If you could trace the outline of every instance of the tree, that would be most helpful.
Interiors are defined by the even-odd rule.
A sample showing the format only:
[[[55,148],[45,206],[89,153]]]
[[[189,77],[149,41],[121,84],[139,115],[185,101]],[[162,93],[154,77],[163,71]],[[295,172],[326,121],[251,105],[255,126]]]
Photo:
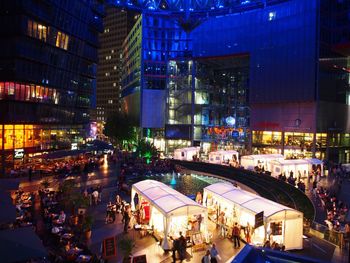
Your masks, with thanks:
[[[132,122],[125,114],[119,113],[114,113],[108,117],[104,128],[104,134],[114,140],[117,144],[122,145],[123,145],[123,141],[128,141],[135,140],[136,135],[133,127]]]
[[[143,157],[147,159],[147,161],[148,161],[153,158],[158,156],[158,151],[154,144],[149,142],[144,139],[140,140],[139,139],[136,150],[136,154],[140,157]]]

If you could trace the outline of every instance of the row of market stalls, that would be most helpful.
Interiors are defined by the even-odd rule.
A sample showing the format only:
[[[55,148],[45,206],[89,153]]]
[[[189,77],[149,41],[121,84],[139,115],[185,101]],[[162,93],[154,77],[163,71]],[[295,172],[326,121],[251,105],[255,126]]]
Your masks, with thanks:
[[[264,154],[262,155],[251,155],[241,156],[240,165],[247,170],[253,170],[257,167],[262,170],[271,172],[271,176],[277,177],[282,174],[289,176],[292,172],[295,177],[307,178],[311,172],[318,170],[320,171],[320,176],[324,176],[323,163],[321,160],[314,158],[285,160],[283,154]],[[216,164],[234,164],[239,163],[239,152],[232,150],[227,151],[223,150],[210,152],[209,155],[208,162]],[[174,152],[174,159],[192,161],[194,156],[199,156],[200,147],[188,147],[186,148],[176,149]]]
[[[233,186],[231,183],[217,183],[204,188],[203,199],[203,205],[196,202],[168,186],[160,182],[152,180],[144,180],[133,185],[131,195],[131,205],[133,210],[140,209],[144,207],[148,207],[149,219],[146,224],[153,229],[155,235],[162,240],[161,244],[162,248],[166,250],[170,248],[170,240],[179,236],[180,231],[196,245],[209,242],[212,234],[208,232],[209,219],[213,220],[212,224],[217,223],[218,215],[224,213],[226,218],[225,227],[230,230],[236,222],[244,229],[248,223],[252,226],[251,243],[262,245],[267,240],[274,241],[284,245],[286,250],[297,249],[302,249],[303,225],[303,213],[271,201]],[[240,236],[244,239],[244,234]]]

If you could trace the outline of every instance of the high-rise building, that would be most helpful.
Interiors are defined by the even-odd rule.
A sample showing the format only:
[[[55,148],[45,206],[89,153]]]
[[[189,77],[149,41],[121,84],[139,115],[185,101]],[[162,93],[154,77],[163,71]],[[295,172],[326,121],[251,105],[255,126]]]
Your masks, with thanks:
[[[287,1],[263,1],[271,4],[262,5],[258,9],[247,12],[209,16],[196,20],[196,10],[191,10],[194,18],[184,22],[187,12],[183,14],[184,18],[173,19],[169,21],[167,15],[152,14],[148,12],[143,16],[140,30],[132,30],[133,34],[125,41],[124,48],[125,55],[138,43],[138,67],[129,60],[130,54],[123,57],[133,70],[127,70],[124,75],[122,96],[129,112],[138,117],[138,124],[144,137],[150,136],[155,142],[161,138],[165,141],[165,151],[172,152],[171,148],[190,145],[200,146],[205,151],[220,148],[244,148],[244,153],[283,153],[287,158],[304,157],[314,157],[342,162],[350,162],[350,90],[349,49],[350,37],[347,31],[349,25],[348,12],[350,5],[348,1],[312,0],[291,0]],[[262,1],[241,1],[241,7]],[[132,40],[138,38],[137,42]]]
[[[122,43],[134,24],[139,15],[138,13],[117,8],[113,6],[106,6],[106,15],[103,20],[104,24],[104,31],[99,36],[100,47],[98,52],[99,62],[97,73],[96,105],[96,121],[100,123],[105,122],[108,116],[121,110],[120,98],[121,86],[121,77],[122,67],[121,63]]]
[[[0,154],[1,158],[0,169],[2,173],[25,162],[33,155],[41,152],[62,149],[71,149],[72,143],[77,144],[83,143],[89,122],[89,112],[95,87],[98,39],[98,32],[103,30],[101,18],[104,14],[103,6],[99,0],[86,0],[66,1],[52,0],[42,1],[28,0],[24,1],[16,0],[5,0],[0,2],[0,18],[1,22],[0,31],[2,38],[0,45],[0,112]]]

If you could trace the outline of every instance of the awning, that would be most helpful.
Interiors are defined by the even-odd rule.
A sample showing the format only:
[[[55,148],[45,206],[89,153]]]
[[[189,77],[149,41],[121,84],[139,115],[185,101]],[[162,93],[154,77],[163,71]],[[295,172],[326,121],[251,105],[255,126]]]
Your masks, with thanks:
[[[2,263],[8,263],[27,260],[35,258],[42,258],[47,256],[47,252],[40,239],[35,233],[31,227],[3,230],[0,231],[0,255]]]

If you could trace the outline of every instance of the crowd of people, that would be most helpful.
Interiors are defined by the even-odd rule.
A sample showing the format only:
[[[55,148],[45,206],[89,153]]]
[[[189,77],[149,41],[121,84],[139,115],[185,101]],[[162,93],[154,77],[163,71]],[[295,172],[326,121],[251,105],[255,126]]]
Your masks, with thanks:
[[[69,157],[57,159],[34,159],[30,162],[16,167],[16,168],[11,169],[10,174],[11,177],[23,177],[27,176],[30,182],[32,180],[32,176],[37,175],[43,176],[48,175],[62,176],[75,175],[79,175],[83,173],[87,173],[92,171],[97,168],[104,163],[104,159],[102,154],[97,154],[85,153],[73,157]]]

